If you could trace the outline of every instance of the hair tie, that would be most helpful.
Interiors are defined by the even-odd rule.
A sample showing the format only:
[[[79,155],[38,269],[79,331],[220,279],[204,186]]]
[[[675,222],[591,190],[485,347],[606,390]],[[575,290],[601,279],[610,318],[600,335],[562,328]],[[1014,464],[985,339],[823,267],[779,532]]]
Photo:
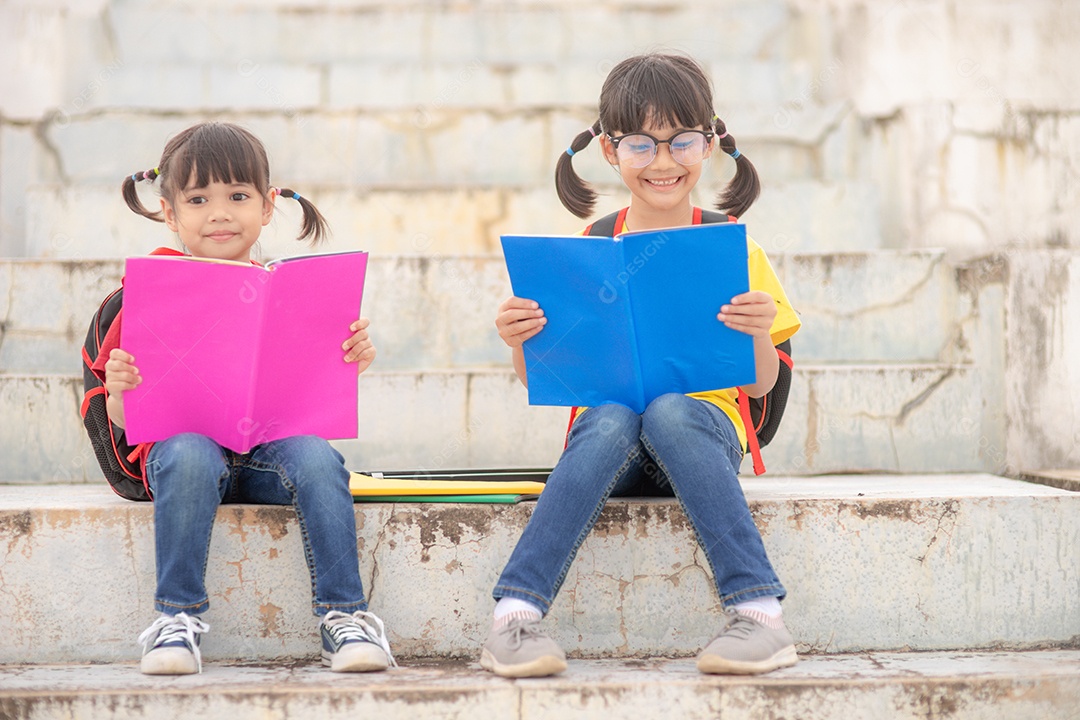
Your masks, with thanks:
[[[730,155],[733,160],[737,160],[741,155],[740,151],[736,148]]]
[[[137,172],[133,174],[132,174],[131,178],[133,182],[138,182],[140,179],[140,174],[141,173]]]
[[[568,147],[565,151],[567,155],[571,157],[575,155],[575,151],[571,148],[573,147]]]
[[[300,202],[301,198],[300,194],[293,190],[292,195],[292,199],[293,199]]]
[[[717,135],[717,140],[722,139],[728,136],[728,133],[726,129],[723,134],[721,134]]]
[[[594,138],[598,135],[597,134],[596,130],[591,125],[587,128],[592,137]]]

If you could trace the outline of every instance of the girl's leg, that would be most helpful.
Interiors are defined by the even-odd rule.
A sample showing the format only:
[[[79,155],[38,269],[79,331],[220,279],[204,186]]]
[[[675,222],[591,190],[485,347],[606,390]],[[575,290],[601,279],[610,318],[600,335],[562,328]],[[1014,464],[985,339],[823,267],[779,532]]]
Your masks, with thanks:
[[[494,589],[493,595],[496,599],[515,598],[528,601],[547,613],[564,580],[579,547],[592,528],[613,489],[637,470],[641,455],[639,441],[641,417],[623,405],[609,404],[588,409],[574,424],[569,435],[567,447],[549,477],[528,523]]]
[[[292,505],[297,513],[305,555],[311,578],[314,614],[321,616],[332,610],[350,614],[368,609],[359,573],[354,505],[349,489],[349,475],[341,455],[324,440],[313,436],[296,436],[259,445],[248,455],[236,459],[244,467],[239,479],[235,501],[279,505]]]
[[[186,433],[155,443],[151,450],[146,465],[147,480],[154,500],[155,545],[157,583],[155,608],[169,616],[183,612],[193,616],[205,612],[209,605],[205,585],[205,571],[212,529],[218,507],[229,488],[230,472],[224,451],[216,442],[202,435]]]
[[[655,399],[643,413],[641,440],[647,451],[670,481],[676,495],[691,521],[698,539],[710,563],[722,604],[727,606],[754,598],[773,596],[783,600],[785,592],[768,558],[759,532],[753,521],[737,477],[742,454],[734,427],[725,414],[714,405],[679,394],[668,394]]]

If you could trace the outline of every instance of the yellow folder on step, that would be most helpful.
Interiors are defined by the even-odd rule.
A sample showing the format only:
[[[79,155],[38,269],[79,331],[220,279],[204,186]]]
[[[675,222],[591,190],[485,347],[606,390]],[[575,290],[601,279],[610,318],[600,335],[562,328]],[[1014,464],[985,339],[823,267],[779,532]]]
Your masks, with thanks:
[[[435,480],[389,478],[375,477],[352,471],[350,475],[350,491],[353,496],[460,495],[515,494],[539,495],[545,487],[544,483],[535,481],[517,481]]]

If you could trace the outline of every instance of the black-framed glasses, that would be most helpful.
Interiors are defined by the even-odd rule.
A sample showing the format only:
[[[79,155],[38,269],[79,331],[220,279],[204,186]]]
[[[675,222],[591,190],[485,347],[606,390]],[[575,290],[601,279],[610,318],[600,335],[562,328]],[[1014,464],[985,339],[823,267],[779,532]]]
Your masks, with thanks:
[[[667,143],[674,160],[684,166],[696,165],[702,161],[715,133],[710,131],[694,130],[679,130],[667,140],[660,140],[646,133],[640,132],[608,137],[612,143],[620,162],[624,162],[633,168],[643,168],[650,164],[657,154],[659,145]]]

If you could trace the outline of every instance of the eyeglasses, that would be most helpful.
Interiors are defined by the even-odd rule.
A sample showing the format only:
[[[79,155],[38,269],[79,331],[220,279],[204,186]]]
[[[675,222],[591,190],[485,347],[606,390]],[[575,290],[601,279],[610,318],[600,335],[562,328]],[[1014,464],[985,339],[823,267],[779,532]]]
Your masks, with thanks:
[[[660,144],[668,143],[673,160],[684,166],[696,165],[702,161],[715,133],[698,130],[681,130],[666,140],[660,140],[646,133],[634,133],[617,136],[608,135],[614,147],[619,160],[634,168],[642,168],[648,166],[656,156]]]

